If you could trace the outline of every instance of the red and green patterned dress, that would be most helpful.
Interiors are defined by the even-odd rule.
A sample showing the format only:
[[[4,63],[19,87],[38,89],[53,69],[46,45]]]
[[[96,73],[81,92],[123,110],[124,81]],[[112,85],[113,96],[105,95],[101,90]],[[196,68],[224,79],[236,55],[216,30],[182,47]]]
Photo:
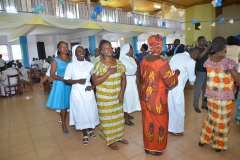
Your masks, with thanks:
[[[141,71],[142,84],[140,92],[140,96],[142,111],[143,138],[144,142],[144,146],[146,150],[157,152],[161,152],[166,149],[168,133],[168,103],[167,98],[168,94],[168,90],[177,84],[178,80],[178,74],[173,74],[167,61],[160,59],[152,62],[148,62],[145,58],[141,63],[141,67],[140,71]]]

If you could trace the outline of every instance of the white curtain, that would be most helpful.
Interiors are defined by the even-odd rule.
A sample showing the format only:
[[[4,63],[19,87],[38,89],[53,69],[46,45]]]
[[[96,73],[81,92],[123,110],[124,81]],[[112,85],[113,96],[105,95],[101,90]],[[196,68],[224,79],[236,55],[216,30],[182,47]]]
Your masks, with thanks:
[[[23,25],[29,21],[34,15],[35,14],[25,13],[12,13],[0,12],[0,29],[10,29],[19,27]]]
[[[122,24],[109,23],[105,22],[96,22],[97,26],[98,25],[105,30],[110,31],[108,32],[119,33],[124,33],[133,31],[134,29],[138,27],[139,26],[137,26]]]
[[[67,18],[58,17],[46,15],[39,15],[41,14],[37,15],[38,16],[43,20],[48,23],[56,27],[61,28],[68,29],[72,29],[83,28],[81,27],[85,26],[91,22],[90,20],[73,19]]]

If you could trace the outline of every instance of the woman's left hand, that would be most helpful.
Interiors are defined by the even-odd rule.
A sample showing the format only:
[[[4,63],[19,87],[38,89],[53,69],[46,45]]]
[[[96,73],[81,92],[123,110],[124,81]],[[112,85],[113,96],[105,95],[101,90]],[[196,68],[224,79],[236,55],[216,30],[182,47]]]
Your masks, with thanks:
[[[94,86],[87,86],[85,89],[85,91],[90,91],[94,89],[96,87]]]
[[[118,99],[119,99],[119,103],[123,103],[123,97],[125,97],[121,94],[119,94]]]

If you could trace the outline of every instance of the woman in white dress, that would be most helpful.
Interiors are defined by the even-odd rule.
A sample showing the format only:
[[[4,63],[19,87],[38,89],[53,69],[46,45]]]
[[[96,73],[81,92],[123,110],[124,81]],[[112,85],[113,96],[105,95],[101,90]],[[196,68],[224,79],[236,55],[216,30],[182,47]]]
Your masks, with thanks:
[[[129,115],[130,113],[141,110],[141,106],[140,104],[138,91],[137,86],[138,80],[136,75],[137,71],[137,65],[134,59],[132,58],[133,54],[133,50],[131,45],[130,44],[126,44],[121,47],[121,48],[119,60],[125,65],[126,69],[125,73],[126,75],[127,80],[127,84],[124,96],[123,107],[125,120],[125,124],[133,127],[134,123],[130,121],[130,119],[134,119],[134,117]]]
[[[83,134],[83,144],[86,145],[88,144],[88,135],[89,134],[91,138],[95,138],[96,137],[92,130],[93,129],[99,124],[98,112],[94,94],[93,90],[96,86],[91,85],[90,80],[91,76],[90,73],[94,66],[93,64],[89,62],[84,59],[86,53],[85,52],[84,48],[81,46],[77,45],[72,48],[73,57],[72,58],[72,63],[69,64],[66,69],[64,78],[64,82],[68,84],[72,84],[72,88],[70,98],[70,119],[69,121],[70,125],[75,125],[76,130],[82,130]],[[89,131],[88,133],[87,135],[87,130]]]

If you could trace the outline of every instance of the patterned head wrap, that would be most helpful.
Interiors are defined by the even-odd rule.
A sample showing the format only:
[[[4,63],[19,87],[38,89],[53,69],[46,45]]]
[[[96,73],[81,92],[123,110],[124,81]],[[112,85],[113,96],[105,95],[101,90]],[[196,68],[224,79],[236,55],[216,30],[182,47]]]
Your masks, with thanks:
[[[151,48],[152,53],[156,54],[160,54],[162,51],[162,47],[163,43],[162,40],[162,36],[158,34],[154,35],[153,35],[148,38],[148,43]]]

